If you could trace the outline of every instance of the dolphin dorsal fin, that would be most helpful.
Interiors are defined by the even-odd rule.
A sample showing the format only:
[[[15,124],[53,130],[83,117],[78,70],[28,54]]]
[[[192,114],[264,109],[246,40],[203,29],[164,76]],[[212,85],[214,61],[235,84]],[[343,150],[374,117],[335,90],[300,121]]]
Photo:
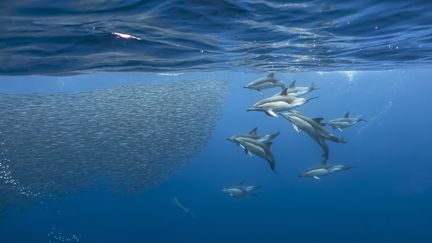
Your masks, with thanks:
[[[349,118],[349,116],[350,112],[346,112],[344,116],[344,118]]]
[[[289,86],[290,89],[292,89],[296,87],[296,80],[292,81],[292,82]]]
[[[249,135],[256,135],[257,133],[257,127],[253,128],[249,133]]]
[[[318,118],[313,118],[314,121],[320,123],[321,123],[324,118],[320,117],[316,117]]]
[[[280,95],[287,96],[288,92],[288,88],[284,88],[281,92]]]
[[[266,76],[269,78],[273,78],[274,77],[274,73],[270,73]]]

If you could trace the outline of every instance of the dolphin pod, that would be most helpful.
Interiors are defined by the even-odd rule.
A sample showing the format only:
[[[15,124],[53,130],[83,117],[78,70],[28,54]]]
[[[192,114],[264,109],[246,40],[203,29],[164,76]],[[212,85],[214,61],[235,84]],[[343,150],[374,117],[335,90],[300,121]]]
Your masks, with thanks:
[[[347,142],[343,138],[335,135],[326,130],[325,127],[327,125],[339,131],[365,120],[358,117],[350,117],[348,111],[343,118],[338,118],[325,122],[323,117],[311,118],[294,109],[302,107],[311,100],[319,97],[301,97],[320,88],[313,83],[308,86],[297,86],[295,80],[288,86],[272,73],[264,77],[247,84],[244,88],[252,89],[261,93],[262,90],[268,89],[276,87],[280,87],[282,91],[261,100],[252,105],[247,111],[261,111],[272,117],[277,117],[281,116],[290,121],[295,131],[300,132],[304,132],[310,136],[320,146],[323,151],[321,164],[304,171],[299,177],[311,177],[316,179],[339,171],[351,169],[352,167],[338,164],[334,165],[327,163],[330,153],[326,140],[342,144]],[[270,150],[271,140],[275,138],[279,133],[260,135],[257,134],[257,128],[255,128],[248,134],[239,134],[231,136],[228,140],[232,141],[244,149],[246,154],[259,156],[267,161],[274,172],[276,162],[273,155]],[[223,191],[234,197],[234,196],[243,192],[237,187],[231,188],[224,188]]]

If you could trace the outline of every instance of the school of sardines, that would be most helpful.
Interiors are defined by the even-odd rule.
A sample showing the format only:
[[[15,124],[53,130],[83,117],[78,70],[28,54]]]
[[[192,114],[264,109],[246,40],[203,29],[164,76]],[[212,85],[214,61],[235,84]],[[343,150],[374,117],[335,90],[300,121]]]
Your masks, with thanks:
[[[304,171],[299,177],[310,177],[318,180],[322,177],[336,172],[350,169],[352,167],[340,164],[332,164],[328,163],[329,155],[329,149],[326,140],[338,143],[347,143],[342,137],[336,136],[325,129],[326,124],[335,130],[342,131],[342,130],[365,120],[359,117],[352,117],[348,111],[342,118],[336,118],[325,122],[322,117],[312,118],[294,109],[301,107],[306,104],[311,100],[319,97],[306,98],[302,96],[320,88],[312,83],[309,87],[301,87],[296,85],[296,81],[294,81],[288,86],[271,72],[266,76],[249,83],[244,88],[255,90],[261,94],[262,90],[279,87],[283,90],[270,97],[262,99],[246,110],[249,111],[260,111],[271,117],[283,117],[291,123],[295,131],[299,132],[305,132],[320,146],[323,151],[321,162],[317,165]],[[257,128],[253,128],[248,134],[237,134],[232,136],[228,139],[242,148],[247,155],[252,156],[257,156],[267,161],[272,171],[278,173],[276,169],[276,162],[271,147],[274,138],[278,136],[279,132],[271,134],[257,134]],[[241,198],[254,193],[259,188],[255,186],[246,186],[243,182],[239,185],[221,190],[232,197]]]

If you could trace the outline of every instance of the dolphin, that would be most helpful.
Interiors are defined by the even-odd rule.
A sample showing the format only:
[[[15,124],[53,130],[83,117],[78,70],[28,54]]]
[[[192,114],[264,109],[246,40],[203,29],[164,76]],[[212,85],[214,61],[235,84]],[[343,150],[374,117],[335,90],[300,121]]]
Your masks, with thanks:
[[[271,143],[273,142],[269,141],[262,142],[256,139],[245,137],[237,136],[235,135],[228,138],[228,140],[233,142],[238,145],[243,149],[244,149],[245,153],[251,156],[255,155],[264,159],[268,162],[270,167],[272,171],[277,173],[275,170],[275,160],[273,155],[270,149]]]
[[[264,111],[268,116],[278,117],[277,112],[287,111],[303,105],[309,101],[319,97],[307,98],[293,96],[288,94],[288,88],[285,88],[283,91],[271,97],[263,99],[252,106],[246,111]]]
[[[297,132],[304,131],[313,139],[318,143],[324,152],[323,157],[328,160],[329,153],[329,149],[327,145],[325,140],[329,140],[338,143],[346,143],[346,141],[342,138],[337,137],[330,133],[325,130],[322,122],[323,118],[320,117],[316,118],[310,118],[296,111],[289,112],[281,113],[282,116],[291,122],[294,128]]]
[[[233,186],[225,188],[224,187],[221,191],[228,194],[230,196],[234,198],[243,198],[251,195],[255,195],[255,192],[261,187],[257,186],[252,186],[244,185],[244,183],[242,182],[237,186]]]
[[[336,130],[342,131],[343,128],[347,128],[362,121],[368,122],[367,121],[361,118],[357,117],[352,117],[348,116],[351,114],[348,112],[346,112],[343,118],[339,118],[333,119],[327,122],[327,124],[331,126],[334,129],[338,129]]]
[[[270,73],[265,77],[261,78],[247,84],[244,88],[252,89],[257,91],[261,93],[261,90],[277,87],[282,87],[280,88],[284,89],[286,88],[286,84],[280,80],[276,78],[275,79],[274,73]]]
[[[294,80],[288,87],[287,92],[289,95],[296,96],[301,96],[306,94],[314,90],[318,89],[320,88],[313,83],[308,87],[304,87],[296,86],[296,80]]]
[[[280,134],[279,132],[274,133],[270,134],[261,135],[257,134],[257,127],[255,127],[247,134],[239,134],[234,136],[238,137],[242,137],[254,139],[264,143],[272,140]]]
[[[318,180],[320,177],[328,175],[339,171],[351,169],[352,167],[339,164],[333,165],[327,163],[327,159],[323,159],[319,165],[313,167],[308,169],[302,173],[299,177],[311,177]]]

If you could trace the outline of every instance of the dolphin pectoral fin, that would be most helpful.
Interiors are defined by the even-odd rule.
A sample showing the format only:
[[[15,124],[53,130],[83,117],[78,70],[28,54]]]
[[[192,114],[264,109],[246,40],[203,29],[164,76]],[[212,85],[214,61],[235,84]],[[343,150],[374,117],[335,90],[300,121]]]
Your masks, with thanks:
[[[278,116],[274,111],[270,109],[271,110],[265,110],[265,113],[270,116],[274,117],[278,117]]]
[[[313,176],[314,179],[319,180],[321,179],[317,176]]]
[[[297,126],[297,125],[293,123],[294,124],[292,124],[295,131],[300,132],[300,130]]]
[[[257,90],[260,95],[265,95],[259,90]]]
[[[245,153],[250,156],[252,157],[253,155],[249,150],[245,149]]]
[[[337,127],[337,130],[341,132],[344,131],[339,127]]]

